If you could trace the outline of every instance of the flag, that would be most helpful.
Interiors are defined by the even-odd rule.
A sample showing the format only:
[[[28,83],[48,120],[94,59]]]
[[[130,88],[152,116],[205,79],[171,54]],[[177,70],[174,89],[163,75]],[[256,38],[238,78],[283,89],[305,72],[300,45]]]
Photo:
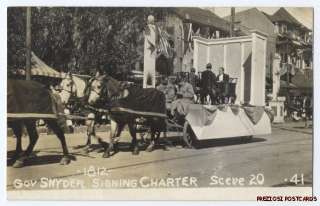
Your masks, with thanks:
[[[163,55],[168,58],[172,58],[173,56],[173,52],[169,42],[170,36],[165,30],[160,28],[161,27],[157,27],[158,31],[157,46],[158,56]]]
[[[192,51],[193,48],[192,47],[193,45],[192,44],[194,33],[192,29],[192,25],[190,22],[189,26],[188,33],[185,50],[184,49],[184,54],[186,54],[188,50],[189,52]]]

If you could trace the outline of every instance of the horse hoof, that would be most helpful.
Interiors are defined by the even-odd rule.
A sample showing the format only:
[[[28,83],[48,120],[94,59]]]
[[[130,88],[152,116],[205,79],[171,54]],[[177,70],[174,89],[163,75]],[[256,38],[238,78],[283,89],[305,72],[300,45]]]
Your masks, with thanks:
[[[60,165],[68,165],[71,161],[69,157],[68,156],[64,156],[61,160],[60,163]]]
[[[146,152],[152,152],[154,149],[154,145],[150,145],[146,148]]]
[[[169,151],[169,148],[166,146],[164,146],[163,149],[165,151]]]
[[[104,152],[104,149],[103,148],[99,148],[94,152],[100,153]]]
[[[17,159],[21,156],[17,155],[13,155],[15,156],[12,156],[11,161],[15,162],[17,160],[19,160]]]
[[[20,159],[16,160],[12,167],[15,168],[20,168],[24,167],[24,160],[18,160]]]
[[[87,148],[85,149],[83,149],[81,153],[86,154],[90,153],[89,152],[89,149]]]
[[[109,158],[110,156],[110,152],[103,152],[105,153],[101,156],[104,158]]]
[[[133,155],[139,155],[139,150],[136,146],[132,152]]]
[[[29,158],[36,158],[37,157],[36,153],[31,153],[29,156]]]

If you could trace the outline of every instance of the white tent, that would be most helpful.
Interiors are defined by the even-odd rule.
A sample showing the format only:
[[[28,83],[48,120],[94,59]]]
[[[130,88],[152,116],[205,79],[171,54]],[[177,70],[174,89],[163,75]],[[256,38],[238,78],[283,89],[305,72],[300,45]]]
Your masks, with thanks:
[[[36,76],[44,76],[58,78],[64,78],[66,75],[66,73],[59,72],[52,68],[46,64],[38,57],[32,52],[31,55],[31,75]],[[25,70],[19,70],[19,73],[23,75],[25,75]]]

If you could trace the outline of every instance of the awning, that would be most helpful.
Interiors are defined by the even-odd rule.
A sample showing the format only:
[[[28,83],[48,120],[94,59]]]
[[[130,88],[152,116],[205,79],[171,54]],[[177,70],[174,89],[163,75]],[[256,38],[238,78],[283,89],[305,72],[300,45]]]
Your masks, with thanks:
[[[31,75],[36,76],[44,76],[56,78],[65,78],[66,74],[66,73],[59,72],[52,68],[46,64],[32,52],[31,55]],[[19,71],[18,69],[18,73],[22,75],[25,75],[25,70],[20,69]]]

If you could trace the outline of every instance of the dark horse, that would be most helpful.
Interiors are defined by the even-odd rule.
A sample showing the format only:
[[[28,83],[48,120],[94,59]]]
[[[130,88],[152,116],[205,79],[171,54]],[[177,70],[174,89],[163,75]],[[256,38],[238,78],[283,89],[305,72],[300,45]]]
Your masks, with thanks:
[[[70,159],[69,155],[63,130],[60,125],[60,119],[57,118],[58,108],[58,100],[41,84],[33,81],[17,80],[8,80],[7,99],[7,105],[8,127],[12,128],[17,140],[16,149],[14,156],[14,161],[13,167],[19,168],[24,166],[24,162],[30,155],[39,137],[36,128],[36,120],[43,119],[57,136],[61,143],[63,151],[63,156],[59,164],[65,165],[70,163]],[[29,144],[25,152],[22,151],[21,140],[23,126],[25,126],[27,130],[30,139]]]
[[[136,155],[140,153],[136,136],[137,130],[137,124],[142,124],[145,126],[150,128],[151,136],[151,141],[146,151],[152,152],[154,148],[157,140],[159,139],[161,132],[166,130],[166,123],[165,118],[166,118],[165,95],[161,92],[153,88],[143,89],[136,86],[125,86],[120,82],[106,75],[93,79],[88,89],[89,96],[87,101],[91,105],[96,105],[108,110],[110,115],[111,119],[117,123],[116,131],[111,138],[108,146],[105,150],[103,157],[109,157],[112,150],[117,150],[115,139],[119,137],[125,125],[128,125],[130,134],[132,137],[132,144],[133,154]]]

